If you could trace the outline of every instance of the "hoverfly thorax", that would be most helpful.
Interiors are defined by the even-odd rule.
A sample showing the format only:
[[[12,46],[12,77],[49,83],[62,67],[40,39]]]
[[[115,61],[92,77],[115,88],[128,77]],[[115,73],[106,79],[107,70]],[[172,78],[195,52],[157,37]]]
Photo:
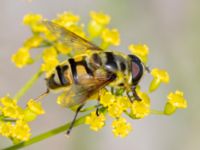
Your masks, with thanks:
[[[130,69],[132,77],[132,85],[137,85],[141,78],[143,74],[143,67],[144,67],[141,61],[137,56],[133,55],[128,55],[130,59]]]

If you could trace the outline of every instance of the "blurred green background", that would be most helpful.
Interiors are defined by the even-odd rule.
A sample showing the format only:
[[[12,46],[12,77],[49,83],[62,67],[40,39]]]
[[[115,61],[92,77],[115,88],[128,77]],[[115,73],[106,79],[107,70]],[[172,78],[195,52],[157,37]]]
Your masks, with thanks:
[[[74,129],[70,138],[65,138],[63,133],[31,146],[23,149],[28,150],[32,150],[36,149],[41,150],[45,149],[72,150],[108,150],[112,149],[119,150],[125,149],[142,150],[200,150],[200,105],[199,94],[200,79],[199,75],[200,71],[200,1],[196,0],[98,0],[34,0],[30,3],[25,0],[0,0],[0,95],[3,96],[9,92],[13,96],[38,68],[39,64],[19,70],[11,63],[10,58],[13,53],[20,47],[22,43],[30,34],[28,28],[22,25],[22,19],[25,14],[32,12],[41,14],[46,18],[51,19],[55,17],[57,13],[65,11],[71,11],[81,16],[81,20],[86,23],[89,19],[89,11],[93,10],[106,12],[112,17],[111,26],[118,28],[121,34],[121,45],[117,48],[113,48],[128,53],[127,47],[131,43],[146,43],[150,49],[149,64],[151,68],[156,67],[167,69],[171,77],[171,82],[169,86],[162,86],[158,91],[151,95],[152,99],[152,107],[162,109],[165,103],[167,92],[179,89],[183,91],[188,102],[188,109],[179,111],[174,115],[169,117],[152,115],[142,120],[129,120],[133,126],[134,130],[125,139],[115,138],[110,129],[111,119],[107,120],[107,125],[98,133],[92,131],[85,125]],[[73,115],[71,111],[60,108],[56,103],[56,95],[50,95],[43,103],[46,113],[31,124],[33,135],[37,135],[43,132],[56,127],[72,119]],[[41,78],[23,98],[25,100],[35,97],[45,90],[45,81]],[[0,136],[0,149],[7,146],[11,145],[10,141]],[[147,90],[149,80],[148,74],[142,83],[142,88]]]

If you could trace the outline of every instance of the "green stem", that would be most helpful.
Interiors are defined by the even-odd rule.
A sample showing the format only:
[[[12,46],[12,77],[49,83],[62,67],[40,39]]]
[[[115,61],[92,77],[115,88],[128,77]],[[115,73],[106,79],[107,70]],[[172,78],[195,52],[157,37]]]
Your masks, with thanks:
[[[30,80],[20,89],[14,97],[15,100],[17,101],[28,91],[37,80],[42,74],[42,72],[40,69],[38,72],[34,74]]]
[[[150,113],[156,115],[165,115],[163,111],[155,110],[151,110]]]
[[[41,134],[32,138],[29,140],[25,142],[22,142],[6,148],[2,149],[3,150],[12,150],[26,147],[33,144],[41,141],[51,137],[62,132],[66,131],[69,127],[71,123],[70,121],[69,123],[67,123],[63,125],[49,131]],[[75,121],[74,127],[78,126],[84,123],[85,119],[89,114],[88,114],[86,115],[85,115],[81,117]]]

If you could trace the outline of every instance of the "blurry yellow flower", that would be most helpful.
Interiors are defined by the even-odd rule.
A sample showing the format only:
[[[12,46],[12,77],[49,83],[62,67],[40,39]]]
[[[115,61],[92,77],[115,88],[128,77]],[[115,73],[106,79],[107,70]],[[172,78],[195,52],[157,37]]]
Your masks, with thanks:
[[[100,113],[98,117],[96,114],[96,112],[92,112],[90,116],[87,116],[85,120],[85,124],[86,124],[90,125],[90,129],[95,130],[93,131],[97,131],[103,127],[105,123],[105,117],[103,113]]]
[[[117,29],[111,29],[111,30],[107,28],[105,29],[104,29],[101,36],[103,40],[102,48],[106,48],[110,45],[113,45],[118,46],[120,43],[120,37],[119,33]]]
[[[113,93],[110,92],[106,92],[102,93],[102,95],[100,97],[100,104],[101,104],[105,107],[109,106],[109,105],[113,104],[113,103],[115,100],[115,96],[111,94]]]
[[[55,48],[53,47],[48,47],[50,48],[46,48],[43,52],[42,57],[44,61],[44,62],[48,62],[52,60],[57,59],[57,52]]]
[[[13,128],[12,134],[12,138],[22,141],[26,141],[30,139],[31,134],[30,132],[30,128],[28,124],[24,121],[20,120],[18,120]]]
[[[15,119],[22,119],[24,116],[24,112],[22,108],[16,105],[17,106],[10,106],[4,107],[2,108],[2,112],[4,116],[9,117]]]
[[[153,70],[152,68],[151,75],[154,77],[150,85],[149,90],[151,92],[155,91],[159,86],[161,82],[166,83],[168,83],[170,79],[169,75],[168,75],[167,71],[158,69],[156,68],[154,68]]]
[[[149,104],[144,101],[146,100],[139,101],[135,100],[132,105],[131,108],[131,112],[134,118],[140,119],[145,117],[145,116],[149,115],[150,111],[150,106]]]
[[[99,36],[102,32],[104,28],[105,28],[108,23],[109,25],[110,20],[110,16],[107,15],[101,12],[97,12],[91,11],[90,14],[91,20],[88,25],[88,31],[90,35],[91,40],[92,39]]]
[[[64,12],[62,13],[57,15],[57,18],[53,21],[56,23],[62,26],[67,27],[68,27],[77,23],[78,23],[78,22],[80,19],[81,18],[77,15],[76,15],[71,12]]]
[[[33,61],[30,55],[29,50],[28,48],[23,47],[21,48],[16,52],[18,53],[13,54],[11,59],[14,64],[15,62],[15,65],[19,68],[21,68],[33,62]]]
[[[34,112],[28,108],[27,107],[24,111],[24,116],[23,120],[27,122],[30,122],[36,119],[38,115]]]
[[[132,53],[140,58],[143,63],[147,63],[148,58],[149,50],[148,46],[144,44],[140,44],[136,45],[133,44],[129,45],[129,49],[131,52]]]
[[[118,103],[116,102],[114,103],[108,107],[108,112],[111,117],[115,118],[120,117],[123,112],[123,107]]]
[[[99,24],[105,25],[109,24],[110,20],[110,16],[102,12],[98,12],[92,11],[90,12],[90,16],[92,19],[93,20]]]
[[[43,38],[42,37],[38,35],[36,35],[32,36],[32,37],[27,39],[24,43],[24,46],[30,49],[31,48],[38,48],[36,47],[40,46],[41,42],[42,44]]]
[[[41,102],[38,102],[32,99],[30,99],[27,104],[28,108],[36,114],[39,115],[46,113],[45,112],[41,105]]]
[[[123,111],[124,111],[130,107],[131,105],[131,103],[128,97],[126,96],[117,96],[116,101],[116,103],[118,103]]]
[[[11,134],[13,130],[13,127],[11,123],[9,122],[0,122],[0,135],[7,137],[9,137]]]
[[[63,44],[58,42],[54,44],[56,45],[55,46],[59,53],[60,52],[62,54],[69,54],[70,53],[72,49],[69,47],[67,47]]]
[[[120,118],[118,119],[114,121],[113,120],[112,126],[113,130],[111,131],[113,132],[115,136],[125,137],[129,134],[132,129],[131,125],[130,124],[129,122],[128,124],[125,118]]]
[[[7,106],[16,106],[16,101],[9,97],[10,96],[6,96],[1,98],[0,97],[0,101],[2,105]]]
[[[187,102],[185,98],[184,97],[184,93],[180,91],[177,90],[175,93],[171,93],[173,92],[169,93],[169,94],[167,98],[168,98],[168,100],[165,106],[164,113],[168,115],[169,115],[173,114],[176,110],[178,108],[183,108],[181,109],[187,108]]]
[[[22,108],[17,105],[16,101],[12,99],[8,96],[4,96],[6,97],[2,97],[0,100],[1,104],[3,105],[1,109],[2,113],[4,116],[9,117],[15,119],[22,119],[24,117],[24,113]]]
[[[184,93],[180,91],[179,92],[178,90],[174,93],[171,92],[168,96],[168,102],[175,106],[177,108],[187,108],[187,102],[185,98],[184,97]]]
[[[76,25],[72,25],[67,28],[67,29],[76,34],[83,38],[86,38],[85,32],[83,30],[84,25],[83,24],[80,26]]]
[[[23,21],[24,24],[26,25],[30,25],[31,26],[41,21],[42,21],[43,17],[39,14],[30,13],[26,15],[25,14]]]

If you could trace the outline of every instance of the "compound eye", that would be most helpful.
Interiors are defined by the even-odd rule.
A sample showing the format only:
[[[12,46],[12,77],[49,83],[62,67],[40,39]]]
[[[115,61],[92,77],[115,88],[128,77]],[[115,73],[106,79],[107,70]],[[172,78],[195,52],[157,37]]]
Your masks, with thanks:
[[[139,65],[135,62],[132,62],[132,76],[134,80],[138,75],[140,73],[140,69]]]

